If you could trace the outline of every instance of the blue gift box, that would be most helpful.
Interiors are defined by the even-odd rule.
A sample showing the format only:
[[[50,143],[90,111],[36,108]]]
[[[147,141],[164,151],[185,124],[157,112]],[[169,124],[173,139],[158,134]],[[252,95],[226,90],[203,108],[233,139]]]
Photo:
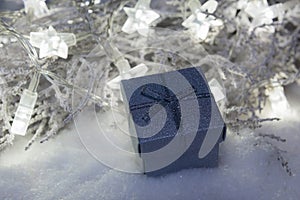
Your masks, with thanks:
[[[204,75],[199,67],[193,67],[174,71],[135,78],[121,81],[123,99],[129,114],[129,128],[132,135],[132,141],[134,148],[142,163],[141,170],[146,174],[152,176],[157,176],[187,168],[206,167],[214,167],[218,166],[219,143],[224,141],[226,133],[226,126],[222,118]]]

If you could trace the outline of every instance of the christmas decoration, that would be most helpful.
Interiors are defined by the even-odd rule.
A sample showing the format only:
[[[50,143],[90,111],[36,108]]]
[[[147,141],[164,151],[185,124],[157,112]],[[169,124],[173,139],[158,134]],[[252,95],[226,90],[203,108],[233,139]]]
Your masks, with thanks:
[[[214,167],[218,165],[218,151],[219,143],[225,139],[226,127],[208,87],[208,85],[202,73],[200,68],[188,68],[166,73],[147,76],[122,81],[123,97],[128,103],[127,109],[130,113],[130,132],[136,134],[136,137],[132,137],[134,148],[143,161],[142,171],[148,175],[152,176],[163,175],[167,173],[177,171],[181,169],[197,167]],[[164,107],[157,112],[153,112],[154,106]],[[163,112],[164,108],[166,113]]]
[[[285,87],[293,83],[299,83],[299,42],[300,6],[297,0],[282,1],[262,0],[214,1],[182,1],[178,0],[152,1],[150,10],[150,1],[97,1],[51,0],[46,6],[45,1],[24,1],[25,5],[24,10],[1,12],[0,34],[0,76],[1,110],[0,121],[2,128],[0,135],[0,149],[4,149],[16,140],[15,134],[27,135],[28,141],[27,149],[37,140],[43,143],[66,127],[68,123],[86,107],[95,102],[98,113],[113,109],[122,103],[119,98],[113,99],[119,91],[119,83],[121,79],[178,70],[192,66],[201,66],[214,95],[229,132],[238,134],[243,128],[257,129],[266,121],[274,123],[279,120],[276,109],[282,104],[285,109],[289,103],[284,93]],[[262,118],[260,114],[269,102],[274,112],[270,118]],[[285,159],[275,144],[271,144],[270,151],[274,151],[281,163],[285,163]],[[33,88],[29,86],[36,76],[40,77]],[[267,134],[254,136],[264,141]],[[292,173],[289,167],[285,165],[284,169],[291,175]],[[19,129],[18,122],[23,122],[23,127]],[[80,97],[71,100],[75,94]],[[38,56],[35,47],[40,51]],[[187,34],[186,28],[191,34]],[[20,117],[23,113],[26,117]],[[106,89],[110,86],[111,90]]]
[[[264,25],[267,25],[272,23],[274,18],[278,18],[280,22],[281,21],[283,12],[282,4],[277,4],[270,6],[268,4],[267,0],[264,0],[260,1],[249,1],[246,6],[245,11],[249,16],[253,18],[252,21],[251,25],[251,29]],[[273,32],[274,32],[274,29],[269,30]]]
[[[224,99],[225,97],[225,95],[222,87],[218,81],[214,78],[212,79],[211,79],[209,83],[208,83],[212,93],[216,102],[218,102]]]
[[[205,40],[208,34],[211,25],[212,26],[220,26],[223,24],[221,20],[220,19],[216,19],[212,14],[216,11],[218,4],[218,2],[214,0],[210,0],[201,6],[200,5],[199,1],[195,0],[191,0],[190,3],[190,9],[192,10],[193,14],[182,23],[182,25],[190,30],[192,35],[197,38],[203,40]]]
[[[118,76],[107,83],[109,87],[113,88],[114,89],[119,89],[120,87],[120,82],[122,79],[126,79],[135,77],[142,76],[146,73],[148,69],[146,65],[142,64],[140,64],[131,69],[122,73]]]
[[[149,25],[154,21],[159,18],[159,14],[158,14],[150,9],[150,6],[151,0],[139,0],[134,8],[132,8],[124,7],[124,10],[128,16],[128,18],[122,28],[122,32],[123,31],[130,34],[136,31],[140,34],[144,36],[147,36],[149,29]]]
[[[42,17],[48,14],[49,14],[49,10],[45,2],[45,0],[23,0],[24,2],[25,12],[28,14],[33,14],[36,18]]]
[[[271,85],[271,87],[265,92],[268,94],[271,105],[272,111],[278,116],[280,116],[291,113],[290,112],[290,106],[284,93],[284,88],[274,79]]]
[[[121,80],[126,78],[126,79],[135,77],[142,76],[148,71],[148,69],[146,65],[142,63],[132,68],[131,67],[127,59],[124,58],[124,57],[119,50],[115,47],[108,43],[104,45],[109,56],[114,60],[114,64],[115,64],[119,72],[119,75],[106,83],[112,89],[120,89],[120,82]]]
[[[49,29],[43,32],[31,32],[30,35],[30,43],[35,47],[40,48],[40,53],[38,57],[43,58],[47,56],[53,56],[55,55],[60,57],[66,59],[68,55],[68,47],[71,46],[76,45],[76,38],[74,34],[68,33],[57,33],[55,29],[51,26],[50,25]]]
[[[35,74],[30,84],[29,89],[25,89],[21,97],[17,110],[15,114],[14,120],[12,124],[11,131],[14,134],[22,135],[24,136],[25,135],[30,122],[31,116],[33,112],[38,95],[36,91],[36,87],[38,84],[39,79],[39,75]]]

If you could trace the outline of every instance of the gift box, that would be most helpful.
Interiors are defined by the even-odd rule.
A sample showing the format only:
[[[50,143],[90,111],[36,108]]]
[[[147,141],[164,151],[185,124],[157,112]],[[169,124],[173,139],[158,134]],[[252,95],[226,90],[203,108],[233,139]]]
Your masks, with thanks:
[[[219,144],[225,140],[226,131],[226,127],[213,96],[209,88],[207,81],[199,67],[193,67],[174,71],[125,80],[121,80],[121,87],[124,103],[128,111],[129,131],[131,135],[133,147],[141,162],[141,171],[150,176],[156,176],[178,171],[182,169],[202,167],[214,167],[218,166]]]

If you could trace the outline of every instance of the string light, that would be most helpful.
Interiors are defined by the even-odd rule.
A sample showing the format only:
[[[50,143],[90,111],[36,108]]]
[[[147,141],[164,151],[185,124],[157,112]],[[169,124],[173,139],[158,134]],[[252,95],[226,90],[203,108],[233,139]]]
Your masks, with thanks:
[[[220,19],[216,19],[216,17],[207,14],[207,13],[211,14],[215,12],[217,8],[218,4],[218,2],[214,0],[210,0],[201,6],[200,2],[197,0],[192,0],[189,2],[189,6],[192,11],[192,15],[187,18],[182,24],[184,27],[188,28],[192,35],[197,39],[205,40],[207,37],[211,26],[219,26],[223,25],[223,23]]]
[[[11,133],[24,136],[30,123],[31,116],[32,116],[38,95],[36,91],[39,81],[40,74],[36,73],[35,73],[30,83],[29,88],[24,90],[22,95],[16,112],[14,118],[11,129]]]
[[[201,6],[199,0],[191,0],[189,4],[192,14],[181,24],[187,27],[194,37],[202,40],[211,39],[210,29],[215,26],[220,26],[224,23],[214,15],[218,5],[218,1],[223,8],[217,11],[220,17],[226,16],[227,22],[231,21],[234,27],[242,29],[232,33],[234,37],[227,37],[229,32],[227,30],[225,42],[233,42],[233,47],[230,51],[230,56],[234,58],[238,57],[239,66],[230,68],[220,63],[218,58],[214,55],[209,55],[211,60],[215,61],[217,66],[222,67],[230,73],[239,73],[239,68],[248,72],[242,65],[248,66],[244,58],[240,58],[236,52],[243,48],[244,27],[249,28],[238,21],[234,23],[237,14],[242,15],[248,20],[252,29],[265,25],[271,25],[265,27],[276,27],[271,23],[277,19],[281,22],[284,14],[288,22],[295,25],[293,19],[297,17],[297,6],[296,1],[290,1],[286,3],[276,4],[269,6],[267,0],[240,0],[235,3],[241,2],[238,9],[232,9],[233,18],[227,16],[223,12],[223,10],[229,10],[233,7],[226,7],[223,1],[209,0]],[[73,88],[81,95],[91,99],[96,102],[103,101],[101,97],[94,95],[90,91],[75,85],[66,79],[62,78],[57,74],[39,66],[43,63],[56,65],[61,62],[61,59],[54,63],[52,59],[48,59],[38,60],[38,57],[42,58],[47,57],[56,56],[67,59],[68,55],[68,48],[73,45],[76,45],[76,39],[78,41],[73,33],[57,33],[53,27],[49,27],[49,29],[41,32],[32,32],[30,35],[30,41],[33,46],[40,49],[39,56],[35,53],[28,42],[24,40],[20,41],[22,45],[26,50],[33,64],[31,70],[35,73],[31,85],[37,85],[39,74],[43,75],[54,87],[61,88],[59,87]],[[149,69],[145,64],[151,67],[159,62],[156,57],[152,58],[152,52],[148,53],[146,57],[141,56],[137,59],[135,56],[127,55],[131,63],[137,63],[135,67],[131,67],[128,60],[114,47],[109,48],[106,45],[103,49],[112,60],[119,72],[118,76],[107,82],[105,74],[104,79],[109,87],[113,89],[119,89],[121,80],[145,75]],[[149,35],[149,26],[161,16],[150,8],[151,0],[140,0],[134,8],[125,7],[124,10],[129,17],[123,26],[122,30],[129,34],[137,31],[141,35],[145,36]],[[31,86],[24,90],[17,110],[11,131],[17,134],[24,135],[28,126],[29,121],[38,95],[35,90]],[[101,11],[106,10],[102,13],[109,18],[102,18],[104,17],[95,18],[95,23],[88,22],[89,27],[98,31],[90,31],[93,36],[97,37],[101,34],[104,40],[109,40],[114,31],[110,28],[115,26],[115,30],[120,30],[119,23],[113,24],[116,22],[123,22],[124,13],[118,13],[121,15],[108,15],[111,4],[105,2],[97,7]],[[278,86],[272,86],[269,95],[269,99],[272,105],[272,109],[276,112],[277,109],[286,111],[289,106],[282,87],[278,83]],[[24,0],[25,12],[36,17],[42,17],[49,14],[49,10],[44,0]],[[38,21],[31,21],[23,31],[27,33],[40,23],[53,24],[63,26],[63,19],[54,15],[63,13],[64,9],[60,8],[57,13]],[[75,14],[70,17],[70,30],[79,35],[83,33],[81,28],[85,29],[87,24],[83,17]],[[287,46],[291,46],[297,38],[297,28],[294,32],[285,27],[285,20],[282,26],[275,26],[279,29],[276,39],[282,39],[291,32],[294,36],[286,42]],[[211,80],[210,84],[211,91],[214,95],[215,99],[219,104],[225,98],[224,91],[217,80]],[[177,20],[182,17],[182,13],[168,12],[162,11],[164,20],[170,17],[173,21],[170,25],[178,27]],[[123,38],[117,38],[122,50],[127,49],[127,45],[131,47],[132,43],[133,36],[128,35]],[[90,7],[100,3],[100,0],[83,0],[84,4],[88,13],[98,14],[96,10],[92,13]],[[24,15],[20,11],[15,19],[8,21],[20,28],[20,23],[29,18],[22,18],[22,21],[16,18]],[[239,81],[227,75],[227,80],[231,80],[236,84],[234,90],[249,88],[248,86],[240,86]],[[86,53],[87,48],[82,50],[80,46],[77,50],[80,55],[74,55],[70,61],[71,62]],[[269,66],[273,67],[273,63],[279,63],[278,66],[281,66],[281,62],[275,54],[270,61]],[[184,42],[179,40],[175,48],[171,40],[167,45],[174,50],[178,46],[180,50],[184,50],[180,46]],[[253,48],[253,56],[265,52],[264,48],[257,50]],[[183,10],[185,4],[174,1],[174,5]],[[10,129],[10,122],[9,117],[2,117],[8,119],[5,126],[5,131]],[[3,42],[0,46],[6,49],[8,39],[2,38]],[[223,40],[219,40],[221,43],[216,42],[214,48],[218,51]],[[295,11],[284,12],[287,6],[293,7]],[[287,51],[293,53],[292,49],[295,49],[294,57],[297,57],[296,48],[292,47]],[[275,51],[286,53],[286,47],[282,49],[275,49]],[[248,76],[252,78],[254,83],[259,80],[259,74],[257,81],[255,76]],[[193,55],[190,51],[185,51],[187,56]],[[109,34],[102,34],[101,30],[106,30]],[[16,103],[15,98],[13,104],[9,105],[9,109]],[[89,37],[85,31],[83,38]],[[11,35],[16,34],[11,29]],[[137,38],[137,43],[145,40],[138,41],[141,38]],[[87,45],[94,44],[93,42],[88,42]],[[248,50],[245,49],[245,54],[248,55]],[[108,10],[102,9],[102,6],[109,9]],[[227,60],[234,62],[237,59]],[[100,24],[104,25],[102,27],[98,26]],[[221,39],[223,34],[219,34]],[[202,59],[202,55],[197,57]],[[267,76],[272,78],[272,74]],[[61,100],[61,96],[56,97]],[[107,21],[111,24],[106,25]],[[228,51],[224,49],[225,54]],[[226,26],[231,24],[225,23]],[[114,20],[106,20],[114,18]],[[150,58],[150,62],[146,59]],[[277,69],[269,71],[277,71]],[[32,126],[33,130],[36,127]],[[208,49],[210,53],[213,52]],[[277,48],[276,44],[273,45]],[[189,46],[190,49],[194,48]],[[178,68],[180,67],[175,63]],[[24,83],[27,82],[23,79]],[[101,49],[100,54],[102,55]]]
[[[153,22],[160,17],[160,15],[152,10],[151,11],[150,6],[151,0],[139,0],[134,8],[124,7],[124,10],[128,16],[128,18],[122,28],[122,31],[129,34],[133,33],[137,31],[140,35],[145,36],[147,36],[149,31],[149,25]]]
[[[106,43],[102,43],[102,45],[108,57],[110,57],[117,68],[119,72],[119,75],[111,80],[107,82],[107,86],[112,89],[120,89],[120,81],[123,79],[127,79],[145,75],[148,70],[148,68],[146,65],[142,63],[132,68],[131,67],[127,59],[125,59],[123,55],[113,44],[109,42],[104,42]]]
[[[35,17],[39,18],[49,14],[50,12],[45,2],[45,0],[23,0],[25,9],[25,12],[28,14],[32,13]]]
[[[214,78],[210,80],[208,84],[209,84],[210,88],[211,91],[213,95],[216,102],[218,102],[224,99],[225,99],[225,95],[223,91],[223,89],[219,82]]]
[[[273,80],[272,85],[267,91],[267,95],[269,96],[269,100],[271,105],[272,112],[276,115],[280,117],[281,116],[285,116],[290,113],[290,106],[286,97],[284,93],[284,88],[275,80]]]
[[[120,81],[124,79],[136,78],[137,77],[145,75],[148,70],[148,67],[144,64],[142,63],[138,65],[125,72],[122,73],[113,79],[108,82],[107,85],[112,89],[120,89]]]
[[[55,29],[51,26],[50,26],[48,30],[40,32],[31,32],[30,35],[30,41],[31,45],[40,49],[39,56],[41,58],[54,56],[58,56],[65,59],[68,57],[68,47],[75,45],[76,45],[76,36],[72,33],[57,33]]]
[[[95,102],[99,103],[103,102],[102,98],[96,95],[91,93],[85,89],[78,86],[70,83],[52,72],[41,68],[37,53],[35,49],[32,45],[23,35],[19,33],[11,27],[7,25],[4,21],[0,20],[0,26],[2,33],[8,33],[15,37],[20,43],[24,49],[27,53],[33,64],[35,73],[34,74],[29,85],[29,88],[24,90],[22,95],[11,127],[10,128],[11,133],[24,136],[25,135],[30,124],[31,116],[34,110],[34,108],[38,95],[36,91],[40,80],[40,75],[43,75],[51,84],[55,85],[57,84],[69,88],[73,88],[78,93],[82,95],[87,95]],[[68,35],[60,34],[61,38],[69,38]],[[37,36],[41,36],[39,33]]]
[[[257,1],[252,1],[248,2],[246,6],[245,11],[249,16],[253,18],[250,29],[251,30],[256,27],[263,26],[261,25],[269,24],[273,23],[273,19],[277,17],[280,22],[283,17],[283,9],[282,4],[277,4],[270,6],[268,4],[267,0],[261,0],[259,1],[255,0]],[[270,32],[274,32],[275,31],[274,27],[264,27],[265,29],[267,28]]]

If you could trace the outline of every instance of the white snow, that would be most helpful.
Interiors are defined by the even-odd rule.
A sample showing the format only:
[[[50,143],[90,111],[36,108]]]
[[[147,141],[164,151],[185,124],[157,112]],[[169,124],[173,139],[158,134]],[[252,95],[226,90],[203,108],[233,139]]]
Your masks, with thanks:
[[[150,178],[140,174],[130,174],[113,170],[97,161],[83,146],[73,125],[51,140],[43,144],[35,143],[29,151],[25,152],[24,148],[30,136],[22,137],[18,136],[13,146],[0,153],[0,199],[50,199],[62,199],[66,200],[83,199],[213,199],[244,199],[300,199],[300,177],[300,144],[300,121],[299,117],[300,105],[298,101],[300,94],[299,86],[292,86],[287,89],[289,103],[296,113],[294,118],[284,119],[280,122],[266,123],[264,127],[256,132],[274,134],[286,139],[285,143],[270,141],[280,148],[287,151],[284,155],[295,176],[288,176],[277,159],[276,154],[264,145],[254,146],[257,141],[250,130],[242,130],[240,137],[232,133],[228,133],[226,141],[221,145],[219,167],[214,169],[193,169],[185,170],[162,177],[156,178]]]

